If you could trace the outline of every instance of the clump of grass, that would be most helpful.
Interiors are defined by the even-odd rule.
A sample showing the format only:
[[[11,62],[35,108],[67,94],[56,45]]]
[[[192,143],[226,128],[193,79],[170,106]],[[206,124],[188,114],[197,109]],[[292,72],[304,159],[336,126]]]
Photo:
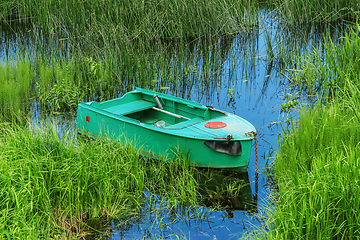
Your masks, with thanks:
[[[46,110],[59,111],[71,111],[75,109],[80,101],[83,97],[85,91],[82,91],[81,81],[78,81],[81,77],[76,77],[76,73],[79,71],[76,68],[77,65],[72,62],[67,63],[63,62],[56,62],[50,66],[45,62],[37,63],[35,68],[37,73],[37,77],[35,89],[37,99],[39,104],[43,106]]]
[[[269,208],[270,216],[265,224],[269,231],[256,231],[251,234],[251,238],[282,239],[357,239],[360,233],[360,219],[357,212],[360,202],[359,198],[360,190],[359,184],[360,178],[359,171],[360,161],[358,156],[360,152],[360,125],[351,112],[343,110],[343,106],[335,104],[328,107],[318,106],[314,109],[307,109],[300,115],[297,124],[293,124],[283,137],[273,166],[278,188],[278,192],[273,199],[274,208]]]
[[[237,32],[239,25],[251,23],[256,20],[255,12],[257,1],[241,0],[243,1],[222,1],[216,0],[210,1],[178,0],[173,1],[165,0],[160,2],[126,1],[119,2],[112,0],[101,1],[99,0],[92,0],[83,2],[62,0],[57,2],[20,0],[16,2],[10,1],[6,1],[1,5],[2,11],[2,18],[8,21],[18,21],[27,23],[29,22],[42,25],[45,29],[56,28],[56,31],[65,26],[62,37],[70,37],[66,34],[76,34],[82,37],[88,36],[88,31],[99,30],[105,26],[117,25],[118,34],[124,34],[129,39],[137,38],[150,41],[159,38],[180,38],[188,36],[197,36],[200,34],[213,34],[233,32]]]
[[[31,87],[33,83],[34,79],[34,72],[29,61],[19,60],[18,62],[14,63],[7,62],[5,65],[0,66],[0,110],[0,120],[5,121],[16,123],[23,122],[27,115],[21,113],[28,113],[30,107]]]
[[[358,68],[359,56],[358,46],[359,38],[357,32],[359,25],[357,24],[355,30],[351,29],[344,39],[343,44],[336,47],[332,44],[326,44],[326,59],[322,66],[307,61],[304,69],[296,74],[304,80],[320,85],[322,89],[320,99],[329,95],[334,101],[319,101],[314,105],[302,110],[298,120],[291,125],[288,129],[284,129],[284,135],[281,140],[274,164],[274,173],[278,186],[278,192],[273,204],[277,207],[272,209],[270,218],[266,225],[270,230],[268,232],[260,231],[254,233],[253,238],[263,237],[270,239],[357,239],[360,234],[360,219],[358,215],[360,187],[359,188],[360,174],[359,170],[360,162],[360,133],[359,114],[358,110],[360,106],[359,95],[359,87],[360,72]],[[315,81],[309,77],[317,74],[318,77]],[[312,75],[306,75],[309,71]],[[320,80],[319,76],[325,78]],[[334,83],[335,88],[330,83]]]
[[[133,160],[137,159],[136,151],[123,146],[114,146],[106,143],[100,144],[89,143],[85,145],[80,143],[75,147],[74,140],[69,134],[64,133],[63,136],[59,136],[55,128],[35,129],[16,129],[4,128],[1,133],[1,156],[2,186],[3,186],[1,207],[8,216],[2,226],[11,236],[19,236],[16,229],[22,229],[21,234],[26,235],[28,231],[32,234],[36,234],[41,238],[66,231],[76,235],[79,231],[82,223],[87,219],[107,215],[112,216],[122,208],[129,209],[125,204],[139,204],[127,199],[134,185],[135,178],[127,177],[119,177],[118,172],[131,170],[131,160],[124,163],[129,158]]]
[[[292,239],[298,237],[306,239],[335,239],[353,239],[360,234],[360,220],[353,206],[360,206],[360,202],[357,196],[360,194],[360,188],[358,184],[353,184],[360,180],[358,168],[360,163],[358,156],[360,152],[359,144],[360,138],[360,125],[358,121],[343,113],[340,106],[334,105],[326,108],[319,106],[313,110],[308,110],[300,116],[298,124],[290,129],[281,142],[274,166],[279,189],[280,203],[273,216],[274,231],[270,231],[273,239]]]
[[[286,1],[273,0],[272,3],[277,7],[279,14],[285,21],[293,23],[300,23],[323,22],[330,22],[334,21],[347,19],[352,20],[356,19],[360,9],[360,7],[357,0],[345,0],[337,1],[333,0],[329,1],[325,0],[316,1],[304,0],[284,0]]]
[[[44,62],[36,64],[20,58],[17,62],[8,61],[4,64],[0,65],[0,82],[1,86],[0,93],[0,104],[1,108],[0,115],[3,121],[7,121],[15,123],[25,123],[29,117],[30,111],[31,99],[35,100],[47,110],[58,111],[65,111],[74,110],[83,96],[80,91],[81,83],[75,81],[82,78],[74,78],[77,71],[75,64],[69,63],[54,63],[52,67]]]
[[[145,201],[144,189],[152,190],[158,189],[165,198],[169,199],[167,204],[174,207],[181,203],[196,204],[198,196],[196,188],[197,184],[192,175],[192,170],[184,165],[170,165],[160,161],[150,161],[146,158],[139,157],[139,150],[129,143],[122,143],[106,141],[75,141],[75,136],[70,132],[61,132],[53,125],[28,128],[19,128],[2,125],[0,135],[0,156],[1,176],[0,209],[2,209],[0,228],[2,237],[21,238],[28,236],[35,238],[45,238],[61,236],[82,236],[87,226],[87,221],[97,218],[111,218],[124,216],[129,217],[139,214]]]
[[[339,89],[349,89],[347,86],[347,79],[349,79],[357,86],[359,86],[357,79],[360,73],[360,40],[359,36],[360,26],[358,22],[355,25],[349,28],[349,30],[338,43],[334,43],[331,39],[325,39],[324,44],[324,52],[315,49],[311,50],[303,57],[298,57],[296,62],[292,64],[299,66],[298,69],[293,72],[290,77],[292,83],[298,90],[301,94],[318,95],[323,102],[331,102],[335,95],[344,93]]]

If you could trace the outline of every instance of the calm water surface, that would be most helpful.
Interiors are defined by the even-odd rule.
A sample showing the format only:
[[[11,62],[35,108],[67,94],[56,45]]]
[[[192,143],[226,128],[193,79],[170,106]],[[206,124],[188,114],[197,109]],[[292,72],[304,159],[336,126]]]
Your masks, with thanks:
[[[281,126],[288,116],[296,117],[296,113],[292,112],[289,116],[280,112],[281,106],[286,89],[281,80],[280,71],[267,60],[267,50],[263,33],[260,28],[256,36],[258,43],[251,59],[245,58],[236,41],[231,49],[237,59],[235,64],[224,68],[219,81],[205,86],[201,83],[194,84],[184,89],[179,86],[177,90],[172,90],[175,86],[169,86],[170,90],[164,91],[170,94],[199,102],[205,105],[211,105],[218,109],[233,113],[246,119],[254,125],[258,133],[258,152],[259,174],[256,178],[254,150],[253,152],[247,174],[243,177],[251,185],[242,191],[242,195],[238,198],[255,206],[244,209],[239,208],[220,211],[211,209],[211,205],[207,207],[197,207],[200,217],[194,214],[191,206],[185,207],[175,214],[169,211],[163,210],[155,214],[145,210],[141,218],[129,225],[125,226],[114,221],[114,230],[108,233],[115,239],[166,238],[177,239],[177,237],[189,239],[240,239],[245,232],[261,225],[256,216],[260,209],[269,203],[267,198],[269,191],[266,170],[266,165],[272,161],[272,152],[276,147],[278,138],[281,133]],[[183,217],[183,210],[191,212],[187,216]],[[159,87],[154,87],[154,90],[159,90]],[[163,226],[159,228],[159,221]],[[153,193],[146,193],[147,196]]]
[[[172,239],[237,239],[242,237],[245,232],[261,226],[257,216],[264,214],[262,208],[268,204],[268,196],[272,182],[269,178],[266,167],[272,160],[277,147],[278,139],[282,132],[281,126],[286,127],[286,118],[296,118],[297,114],[294,110],[289,114],[281,113],[281,106],[284,102],[284,95],[288,93],[295,94],[288,87],[286,79],[282,74],[284,67],[279,60],[270,61],[270,54],[271,50],[277,56],[292,56],[291,52],[280,52],[292,48],[297,39],[301,42],[295,47],[299,53],[310,44],[318,48],[321,43],[319,37],[311,38],[319,33],[318,28],[325,32],[328,27],[319,27],[292,29],[287,36],[285,28],[281,34],[278,26],[269,25],[265,20],[262,24],[250,33],[245,33],[251,40],[244,41],[240,34],[233,40],[228,54],[233,60],[224,63],[215,80],[205,83],[200,80],[187,85],[160,85],[154,84],[153,89],[162,91],[169,94],[199,102],[205,105],[211,105],[218,109],[233,113],[251,122],[258,131],[258,152],[259,174],[255,174],[255,158],[253,153],[247,173],[235,176],[250,184],[242,190],[240,197],[232,200],[234,209],[218,210],[213,209],[211,201],[204,201],[202,208],[184,205],[177,212],[171,211],[166,207],[166,199],[153,193],[144,192],[145,197],[155,208],[149,209],[149,204],[145,204],[142,212],[138,218],[125,220],[121,219],[115,220],[100,234],[95,234],[88,239],[157,239],[161,238]],[[11,58],[15,52],[21,51],[21,43],[15,33],[9,34],[10,29],[3,29],[0,33],[0,61]],[[53,118],[65,129],[76,130],[75,121],[75,116],[65,117],[61,115]],[[35,125],[42,116],[34,102],[32,110],[34,114],[33,121]],[[224,175],[219,175],[217,181],[226,181]],[[286,42],[285,47],[280,46],[280,42]],[[94,227],[103,223],[94,223]],[[266,13],[262,18],[266,19]]]

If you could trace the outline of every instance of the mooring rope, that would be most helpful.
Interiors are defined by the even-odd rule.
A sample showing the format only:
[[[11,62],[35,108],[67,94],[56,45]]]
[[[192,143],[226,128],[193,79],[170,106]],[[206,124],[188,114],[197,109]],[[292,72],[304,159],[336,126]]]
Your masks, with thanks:
[[[248,135],[252,134],[254,138],[255,142],[255,172],[258,173],[258,165],[257,150],[257,132],[251,131],[247,133],[249,134]]]
[[[257,132],[251,131],[247,133],[249,134],[247,135],[253,134],[253,135],[255,142],[255,191],[254,202],[255,206],[257,206],[258,194],[258,180],[259,176],[258,171],[258,166],[257,149]]]

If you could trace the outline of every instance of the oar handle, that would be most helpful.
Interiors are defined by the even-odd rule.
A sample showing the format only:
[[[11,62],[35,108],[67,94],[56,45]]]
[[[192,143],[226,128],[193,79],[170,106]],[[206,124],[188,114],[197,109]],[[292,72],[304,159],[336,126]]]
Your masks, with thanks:
[[[163,107],[157,95],[155,93],[153,96],[158,106],[162,111]]]
[[[180,115],[169,112],[165,110],[154,107],[152,107],[152,109],[165,113],[178,118],[182,118],[188,120],[189,120],[191,119]]]

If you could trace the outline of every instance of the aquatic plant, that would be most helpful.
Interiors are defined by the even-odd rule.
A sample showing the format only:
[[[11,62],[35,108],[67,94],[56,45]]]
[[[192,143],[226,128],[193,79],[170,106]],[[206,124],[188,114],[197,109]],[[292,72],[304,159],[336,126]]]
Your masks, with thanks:
[[[42,24],[45,29],[53,29],[56,33],[64,34],[61,38],[71,38],[73,34],[90,41],[94,40],[88,35],[94,31],[98,31],[105,26],[116,26],[118,36],[130,39],[136,38],[150,41],[154,39],[163,38],[180,38],[188,36],[193,36],[233,32],[237,32],[241,25],[251,25],[256,19],[256,10],[257,1],[242,0],[240,1],[223,1],[215,0],[211,1],[177,0],[172,1],[166,0],[160,2],[128,1],[119,2],[112,0],[101,1],[97,0],[83,1],[63,0],[54,2],[44,1],[37,1],[22,0],[14,2],[10,1],[3,1],[1,5],[2,19],[6,21],[18,21],[28,23]]]
[[[360,73],[360,36],[359,38],[360,26],[358,22],[354,26],[350,26],[348,32],[335,44],[330,38],[325,38],[324,45],[324,53],[316,49],[309,49],[308,53],[303,56],[297,58],[293,64],[299,67],[296,69],[290,69],[290,74],[289,78],[293,86],[302,94],[313,95],[317,95],[322,102],[330,102],[334,97],[347,91],[340,91],[341,90],[349,89],[347,85],[347,79],[351,80],[355,86],[359,86],[357,80]]]
[[[158,161],[139,156],[139,149],[135,148],[135,143],[128,142],[124,143],[104,141],[75,139],[75,134],[69,130],[61,131],[53,123],[34,127],[23,128],[1,124],[0,133],[0,155],[1,177],[0,206],[1,212],[0,237],[22,238],[28,236],[35,238],[42,238],[68,236],[83,236],[88,228],[88,222],[97,219],[127,218],[138,217],[147,201],[147,192],[161,197],[164,207],[175,210],[182,206],[196,206],[202,198],[198,193],[198,183],[194,176],[195,169],[184,163],[180,164],[169,164],[162,161]]]
[[[307,0],[272,0],[271,3],[277,8],[279,16],[286,22],[295,23],[301,23],[324,22],[331,22],[339,20],[355,20],[359,13],[360,7],[357,0],[343,0],[339,1],[331,0],[332,1],[324,0],[315,1]]]
[[[50,110],[54,112],[65,111],[73,111],[77,106],[77,105],[83,97],[85,93],[81,93],[82,87],[76,77],[74,77],[77,71],[76,69],[76,65],[71,62],[69,63],[62,62],[53,64],[53,66],[49,66],[46,62],[42,62],[37,64],[37,69],[35,89],[37,99],[39,104],[43,106],[46,110]]]
[[[24,60],[20,60],[16,63],[7,62],[5,65],[0,65],[0,110],[0,121],[6,121],[16,123],[20,123],[27,119],[27,114],[29,113],[30,105],[30,98],[33,96],[31,91],[31,87],[34,81],[34,72],[29,61]]]
[[[270,217],[264,224],[269,231],[257,231],[250,234],[250,238],[285,239],[358,239],[360,232],[360,219],[358,215],[360,201],[358,197],[360,193],[359,149],[360,135],[359,112],[360,105],[359,96],[359,87],[360,72],[358,67],[359,63],[359,25],[355,24],[357,28],[348,30],[341,45],[336,46],[330,42],[326,45],[326,57],[321,66],[317,52],[309,54],[316,57],[317,62],[304,61],[304,68],[294,74],[296,80],[303,79],[301,83],[313,90],[313,85],[319,88],[319,101],[302,109],[298,120],[293,120],[288,128],[284,128],[284,134],[279,142],[279,147],[273,166],[278,189],[273,200],[274,207],[269,207]],[[325,97],[331,97],[331,102]]]

